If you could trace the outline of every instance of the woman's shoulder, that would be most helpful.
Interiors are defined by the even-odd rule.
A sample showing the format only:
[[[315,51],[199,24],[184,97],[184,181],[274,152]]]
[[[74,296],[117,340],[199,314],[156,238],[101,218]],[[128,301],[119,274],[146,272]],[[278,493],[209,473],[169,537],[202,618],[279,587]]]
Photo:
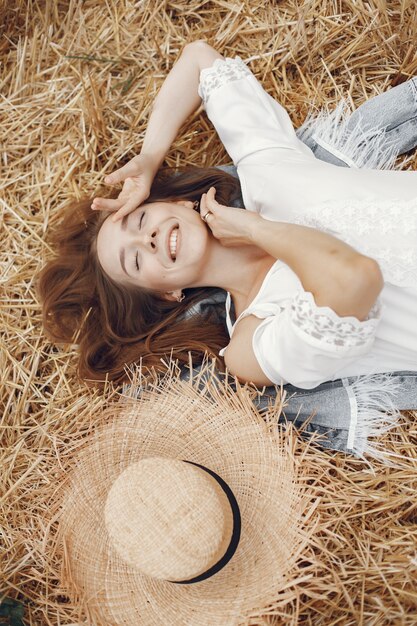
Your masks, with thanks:
[[[223,353],[226,366],[231,374],[235,376],[240,380],[244,382],[251,382],[259,386],[271,385],[272,381],[268,379],[259,364],[253,349],[253,337],[257,328],[264,321],[254,315],[248,315],[236,324],[235,331],[227,347]]]
[[[231,339],[227,347],[222,352],[226,365],[231,373],[235,375],[241,380],[250,381],[258,385],[268,385],[273,383],[267,378],[260,366],[253,347],[253,340],[256,330],[268,317],[275,316],[283,309],[287,300],[292,298],[302,290],[302,285],[295,273],[282,261],[276,260],[269,268],[262,278],[259,288],[247,306],[239,313],[239,308],[237,308],[238,317],[232,328]]]

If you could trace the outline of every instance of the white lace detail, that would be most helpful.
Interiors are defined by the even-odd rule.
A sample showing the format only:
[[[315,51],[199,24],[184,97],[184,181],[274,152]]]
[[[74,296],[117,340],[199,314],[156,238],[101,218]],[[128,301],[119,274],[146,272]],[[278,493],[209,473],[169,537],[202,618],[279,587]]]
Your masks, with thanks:
[[[311,292],[304,292],[297,295],[292,302],[291,309],[292,322],[301,330],[307,334],[321,341],[334,346],[350,348],[366,344],[375,334],[381,314],[381,306],[378,300],[372,308],[366,320],[361,321],[352,316],[340,317],[329,307],[318,307]]]
[[[351,200],[337,200],[320,204],[311,209],[314,215],[309,215],[298,213],[292,216],[292,222],[313,227],[320,230],[334,234],[360,252],[378,261],[385,281],[401,286],[412,286],[417,284],[417,199],[406,201],[398,201],[378,199],[373,202]]]
[[[200,83],[198,88],[198,92],[204,103],[207,103],[211,93],[227,83],[241,79],[248,75],[253,74],[239,56],[235,58],[217,59],[212,66],[202,70],[200,74]]]

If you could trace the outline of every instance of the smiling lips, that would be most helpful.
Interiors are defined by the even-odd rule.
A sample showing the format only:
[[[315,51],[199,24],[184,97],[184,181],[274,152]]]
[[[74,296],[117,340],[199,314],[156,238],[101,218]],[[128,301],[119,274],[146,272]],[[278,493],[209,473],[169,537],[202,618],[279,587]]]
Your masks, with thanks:
[[[178,230],[178,226],[175,226],[171,232],[169,239],[169,249],[172,260],[174,261],[176,260],[177,246]]]

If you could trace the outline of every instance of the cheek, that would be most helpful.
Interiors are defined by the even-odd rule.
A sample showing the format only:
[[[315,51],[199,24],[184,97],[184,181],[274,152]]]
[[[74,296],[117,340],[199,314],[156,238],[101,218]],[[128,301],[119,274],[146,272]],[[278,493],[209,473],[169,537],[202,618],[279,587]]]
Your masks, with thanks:
[[[203,255],[208,243],[209,235],[205,226],[201,225],[200,227],[194,229],[184,240],[184,249],[185,257],[188,262],[192,263],[199,259]]]
[[[163,289],[167,283],[168,279],[166,272],[157,267],[150,267],[148,266],[145,271],[142,272],[139,278],[139,281],[142,286],[156,291]]]

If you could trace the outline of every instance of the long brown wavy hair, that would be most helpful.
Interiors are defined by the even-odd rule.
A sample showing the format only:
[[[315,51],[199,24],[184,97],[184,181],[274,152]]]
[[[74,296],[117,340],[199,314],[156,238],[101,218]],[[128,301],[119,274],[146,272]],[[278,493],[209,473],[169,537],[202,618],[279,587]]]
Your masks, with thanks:
[[[146,289],[117,284],[105,274],[97,260],[96,241],[101,224],[109,214],[90,210],[92,198],[86,198],[68,206],[51,242],[59,255],[47,263],[40,274],[38,290],[43,307],[43,325],[50,339],[55,342],[77,343],[79,347],[78,372],[81,378],[97,382],[109,379],[120,383],[127,377],[126,366],[138,362],[150,369],[161,369],[163,361],[171,356],[182,363],[188,363],[190,353],[195,363],[207,352],[215,355],[228,341],[223,322],[213,313],[186,315],[186,311],[217,290],[212,288],[185,289],[186,299],[180,303],[167,301]],[[196,201],[212,186],[216,186],[216,200],[229,206],[239,195],[239,182],[232,176],[215,168],[187,168],[179,173],[167,168],[160,171],[155,179],[147,202],[180,199]]]

